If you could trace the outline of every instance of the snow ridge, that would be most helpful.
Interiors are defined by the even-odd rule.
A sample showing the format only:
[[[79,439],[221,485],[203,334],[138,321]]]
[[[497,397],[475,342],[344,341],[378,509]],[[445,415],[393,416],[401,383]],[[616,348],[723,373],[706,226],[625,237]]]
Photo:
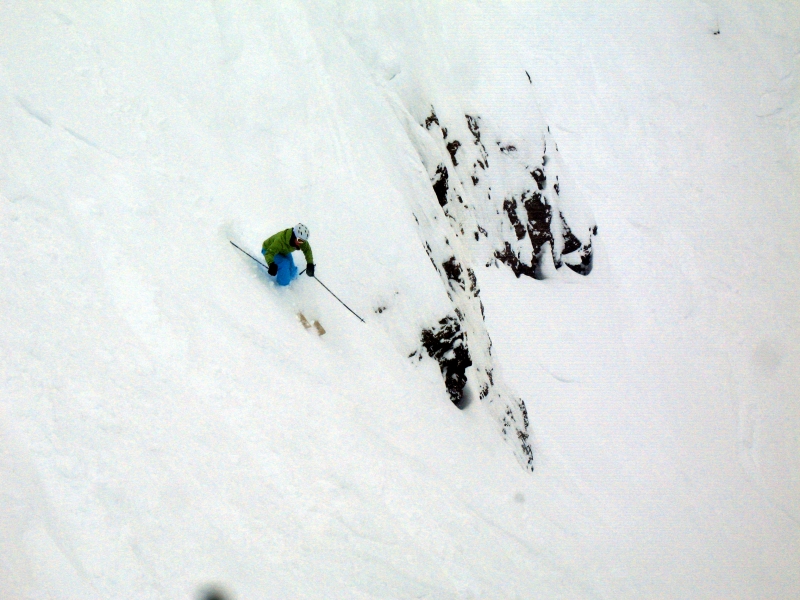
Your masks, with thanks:
[[[506,265],[515,275],[543,279],[565,265],[580,275],[589,275],[592,269],[592,238],[598,231],[590,216],[582,221],[591,224],[575,234],[568,223],[561,205],[557,147],[548,128],[541,137],[541,155],[528,141],[504,142],[500,133],[485,124],[484,116],[464,114],[464,122],[450,125],[441,122],[433,104],[425,120],[419,123],[400,99],[393,97],[391,101],[429,177],[434,194],[417,200],[412,208],[424,248],[441,279],[454,310],[422,334],[422,347],[439,362],[451,400],[461,407],[469,402],[464,390],[467,383],[466,370],[472,366],[473,382],[481,400],[485,400],[499,425],[504,437],[512,442],[518,459],[526,469],[534,469],[534,455],[530,439],[528,412],[524,400],[512,392],[496,371],[490,335],[486,327],[476,268]],[[473,143],[463,143],[452,133],[469,131]],[[457,107],[448,106],[448,114],[458,113]],[[483,141],[488,139],[494,140],[488,150]]]

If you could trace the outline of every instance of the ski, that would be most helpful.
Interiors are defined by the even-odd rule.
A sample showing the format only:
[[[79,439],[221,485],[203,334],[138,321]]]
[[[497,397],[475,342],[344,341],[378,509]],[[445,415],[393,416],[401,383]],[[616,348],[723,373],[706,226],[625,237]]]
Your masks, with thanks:
[[[300,322],[307,331],[313,328],[320,337],[326,333],[326,331],[320,323],[316,320],[309,321],[302,312],[298,312],[297,317]]]
[[[326,332],[323,326],[316,320],[309,321],[302,312],[297,312],[297,318],[306,330],[314,329],[318,336],[323,336]],[[262,267],[267,268],[267,266],[249,253],[230,240],[228,241],[237,249],[246,255]]]

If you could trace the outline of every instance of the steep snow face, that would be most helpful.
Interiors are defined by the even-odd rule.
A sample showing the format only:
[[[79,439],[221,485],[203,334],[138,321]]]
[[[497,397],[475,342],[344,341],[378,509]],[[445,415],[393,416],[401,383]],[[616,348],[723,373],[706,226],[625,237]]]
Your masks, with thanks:
[[[533,526],[524,509],[532,485],[501,442],[497,424],[480,411],[454,410],[436,361],[408,359],[422,345],[422,332],[453,313],[453,302],[425,252],[411,206],[421,198],[435,198],[430,180],[393,106],[354,59],[343,37],[322,28],[324,10],[286,2],[279,7],[206,5],[196,8],[134,6],[98,12],[72,5],[2,7],[2,152],[3,482],[2,583],[12,597],[184,597],[206,581],[219,578],[245,597],[311,597],[385,594],[450,596],[523,590],[536,570],[538,580],[555,581],[575,567],[554,557],[537,569],[540,552],[523,537],[506,544],[509,511],[518,514],[511,530]],[[256,266],[227,243],[232,239],[256,255],[264,237],[299,220],[310,226],[320,277],[369,322],[363,326],[307,277],[288,290],[276,290]],[[532,455],[523,438],[528,426],[521,412],[507,433],[525,467]],[[325,339],[310,338],[294,318],[298,310],[325,323]],[[521,548],[524,555],[511,570],[500,567]],[[574,591],[586,584],[581,580],[556,587]]]
[[[800,586],[798,344],[798,13],[790,5],[671,3],[662,7],[524,3],[314,2],[103,5],[7,3],[0,6],[0,441],[0,583],[5,597],[189,597],[216,581],[235,598],[340,597],[530,598],[789,597]],[[300,220],[309,226],[320,278],[367,321],[363,325],[308,276],[280,290],[229,239],[257,256],[263,238]],[[325,324],[322,338],[297,323],[298,311]]]

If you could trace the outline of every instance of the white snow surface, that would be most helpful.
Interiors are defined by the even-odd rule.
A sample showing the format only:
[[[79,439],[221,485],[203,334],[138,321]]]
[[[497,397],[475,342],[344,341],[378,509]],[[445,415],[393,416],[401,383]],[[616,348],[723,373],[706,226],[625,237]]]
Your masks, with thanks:
[[[12,599],[197,598],[205,585],[221,585],[227,598],[792,598],[800,587],[800,10],[795,2],[724,1],[622,2],[223,2],[11,2],[0,5],[0,597]],[[535,470],[526,469],[472,382],[464,411],[451,404],[435,360],[408,358],[420,346],[420,332],[453,310],[443,284],[426,254],[415,210],[439,208],[418,150],[430,106],[463,144],[470,140],[463,114],[476,114],[505,142],[533,149],[547,128],[558,145],[563,204],[572,222],[598,227],[590,276],[548,266],[544,279],[518,278],[503,264],[487,266],[479,245],[460,249],[476,272],[497,379],[527,405]],[[280,290],[229,239],[258,256],[262,239],[299,221],[309,226],[319,278],[367,322],[362,324],[313,280],[304,276]],[[322,322],[328,333],[319,338],[297,323],[297,309]]]

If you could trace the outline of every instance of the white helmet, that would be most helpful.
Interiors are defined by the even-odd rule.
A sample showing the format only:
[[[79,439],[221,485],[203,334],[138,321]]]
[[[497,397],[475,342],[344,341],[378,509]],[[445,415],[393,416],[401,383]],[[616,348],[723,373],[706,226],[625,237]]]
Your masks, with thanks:
[[[301,223],[298,223],[293,229],[293,233],[297,239],[306,240],[309,238],[310,233],[307,227]]]

